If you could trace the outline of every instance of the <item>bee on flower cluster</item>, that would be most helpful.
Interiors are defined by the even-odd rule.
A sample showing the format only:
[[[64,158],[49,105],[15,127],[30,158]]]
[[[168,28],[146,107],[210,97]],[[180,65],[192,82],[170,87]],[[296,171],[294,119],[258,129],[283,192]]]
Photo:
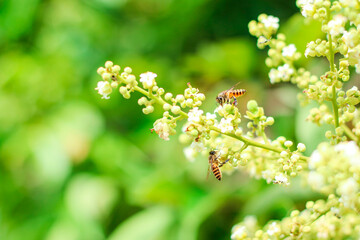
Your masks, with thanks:
[[[209,162],[208,175],[210,170],[210,168],[216,179],[218,179],[220,182],[222,178],[222,172],[221,174],[220,167],[221,167],[229,161],[229,159],[225,160],[227,161],[221,162],[219,159],[220,155],[216,156],[216,151],[213,150],[209,152],[209,159],[208,157]]]
[[[223,91],[217,95],[216,100],[220,105],[223,105],[225,103],[231,103],[231,100],[233,100],[232,104],[236,106],[237,106],[237,100],[236,98],[241,96],[245,94],[247,90],[243,89],[234,89],[235,87],[238,83],[234,85],[234,86],[227,90]]]

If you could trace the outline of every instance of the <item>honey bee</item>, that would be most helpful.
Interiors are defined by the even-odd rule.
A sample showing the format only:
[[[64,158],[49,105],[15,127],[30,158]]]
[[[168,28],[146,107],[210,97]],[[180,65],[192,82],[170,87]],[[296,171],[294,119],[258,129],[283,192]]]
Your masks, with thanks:
[[[217,178],[220,182],[222,178],[222,172],[221,174],[220,167],[221,167],[229,161],[229,159],[223,162],[220,162],[218,158],[220,157],[218,156],[216,156],[216,152],[213,150],[209,152],[209,165],[208,174],[209,172],[210,168],[216,178],[216,180]]]
[[[238,83],[234,85],[234,86],[227,90],[223,91],[217,95],[216,100],[220,105],[223,105],[225,103],[231,103],[232,98],[234,100],[233,103],[236,107],[237,105],[237,100],[236,98],[241,96],[245,94],[247,90],[243,89],[235,89],[234,91],[234,88]]]

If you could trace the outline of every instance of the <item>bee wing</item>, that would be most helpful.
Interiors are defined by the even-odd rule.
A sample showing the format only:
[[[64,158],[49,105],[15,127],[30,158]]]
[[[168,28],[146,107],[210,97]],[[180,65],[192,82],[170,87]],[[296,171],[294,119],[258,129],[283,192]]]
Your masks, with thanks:
[[[231,87],[228,91],[232,90],[240,83],[242,82],[239,82],[237,83]]]

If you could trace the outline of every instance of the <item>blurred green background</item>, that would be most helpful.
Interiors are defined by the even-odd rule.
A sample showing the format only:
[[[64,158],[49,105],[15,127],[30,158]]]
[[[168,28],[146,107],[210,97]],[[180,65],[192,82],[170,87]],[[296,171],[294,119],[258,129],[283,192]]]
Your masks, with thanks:
[[[305,25],[293,1],[283,0],[272,1],[264,0],[243,1],[235,0],[42,0],[4,0],[0,4],[0,239],[94,240],[103,239],[148,239],[152,240],[183,239],[229,239],[232,226],[248,215],[256,215],[262,224],[269,220],[283,218],[293,208],[303,208],[305,200],[318,197],[298,184],[285,188],[267,184],[262,180],[252,180],[240,171],[224,175],[222,183],[213,178],[206,179],[207,157],[200,157],[194,162],[186,161],[176,135],[167,143],[149,131],[154,121],[161,116],[160,110],[151,115],[143,115],[137,101],[139,94],[133,94],[129,101],[114,92],[109,100],[102,100],[94,89],[100,79],[95,70],[108,59],[122,67],[131,66],[136,75],[148,71],[158,73],[157,84],[176,94],[182,93],[189,81],[208,96],[203,109],[210,112],[217,106],[214,99],[217,93],[241,81],[240,88],[247,88],[248,94],[240,100],[240,110],[244,112],[247,100],[256,99],[265,109],[266,114],[274,116],[276,121],[270,136],[284,135],[288,138],[308,143],[313,126],[303,122],[307,111],[299,108],[295,97],[298,90],[289,85],[270,86],[264,61],[267,51],[256,50],[256,40],[248,34],[247,23],[263,12],[280,17],[281,31],[287,34],[289,43],[295,43],[299,51],[304,51],[307,41],[319,35],[318,25]],[[309,153],[322,138],[312,136],[312,144],[308,145]],[[315,65],[315,72],[327,65],[320,59]],[[303,58],[299,64],[306,64]],[[301,131],[305,127],[310,131]]]

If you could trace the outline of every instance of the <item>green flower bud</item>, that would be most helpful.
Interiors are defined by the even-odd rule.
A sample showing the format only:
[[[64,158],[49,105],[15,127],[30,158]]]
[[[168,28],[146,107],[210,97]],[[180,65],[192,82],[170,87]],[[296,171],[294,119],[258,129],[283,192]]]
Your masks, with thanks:
[[[247,107],[247,108],[250,112],[255,113],[258,111],[258,105],[256,101],[254,100],[250,100],[249,102],[248,100]]]
[[[291,168],[287,165],[284,165],[283,168],[284,171],[287,171]]]
[[[111,79],[111,75],[112,76],[110,73],[104,72],[102,75],[103,80],[108,81],[112,80]]]
[[[97,73],[102,76],[103,72],[104,74],[106,70],[104,67],[100,67],[97,69]]]
[[[159,88],[157,91],[158,95],[160,96],[164,94],[165,92],[166,91],[162,88]]]
[[[119,89],[119,92],[123,95],[127,93],[128,91],[126,87],[125,86],[121,86]]]
[[[237,136],[241,136],[243,134],[243,130],[240,128],[238,128],[235,132],[236,137]]]
[[[180,103],[184,102],[185,100],[185,99],[184,95],[179,94],[179,95],[176,96],[175,100]]]
[[[117,88],[119,84],[117,83],[119,82],[114,81],[112,82],[110,83],[112,84],[110,84],[112,88]]]
[[[303,143],[299,143],[297,146],[297,150],[300,152],[305,152],[306,148],[306,147]]]
[[[286,158],[290,155],[289,154],[287,151],[282,151],[280,154],[281,157]]]
[[[338,136],[342,136],[344,133],[344,132],[343,128],[339,127],[338,126],[335,130],[336,135]]]
[[[170,101],[173,96],[172,93],[168,93],[170,92],[166,93],[164,97],[166,101]]]
[[[290,148],[293,144],[293,142],[291,141],[287,141],[284,143],[285,147]]]
[[[122,68],[118,65],[114,65],[112,68],[112,72],[115,73],[119,73],[121,69]]]
[[[113,66],[113,62],[111,61],[107,61],[105,62],[105,66],[108,70],[109,69]]]
[[[180,114],[181,110],[179,106],[172,106],[171,111],[173,113],[177,115]]]
[[[154,107],[150,105],[146,107],[148,113],[152,113],[154,111]]]
[[[327,131],[325,132],[325,136],[327,139],[331,139],[332,138],[332,134],[331,131]]]
[[[163,105],[163,109],[166,111],[169,111],[172,107],[170,104],[166,103]]]
[[[125,67],[124,70],[124,72],[128,74],[132,73],[132,69],[129,67]]]
[[[138,100],[138,104],[141,106],[142,105],[146,105],[148,101],[146,97],[142,97]]]
[[[205,99],[205,95],[201,93],[197,94],[197,96],[200,101],[204,101]]]

